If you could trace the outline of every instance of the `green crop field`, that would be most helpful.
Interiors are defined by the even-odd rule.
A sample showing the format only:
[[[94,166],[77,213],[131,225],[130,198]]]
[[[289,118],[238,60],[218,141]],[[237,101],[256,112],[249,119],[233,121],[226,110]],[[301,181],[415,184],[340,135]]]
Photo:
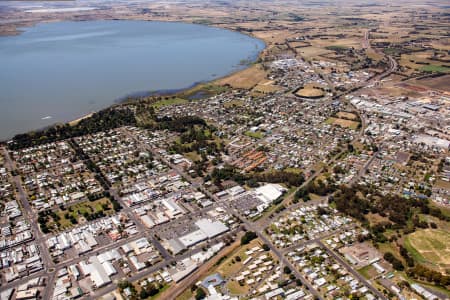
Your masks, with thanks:
[[[450,68],[449,67],[434,65],[433,65],[422,66],[421,70],[427,72],[435,72],[446,73],[450,72]]]

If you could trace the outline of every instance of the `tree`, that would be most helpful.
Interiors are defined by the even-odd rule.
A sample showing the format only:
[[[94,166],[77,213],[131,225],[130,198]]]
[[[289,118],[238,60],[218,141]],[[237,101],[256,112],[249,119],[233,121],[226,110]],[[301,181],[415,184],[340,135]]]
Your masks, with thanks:
[[[251,242],[249,241],[251,241],[257,237],[256,233],[251,231],[249,231],[245,233],[243,237],[242,235],[241,241],[241,245],[245,245],[249,243]]]
[[[124,290],[125,289],[131,285],[130,282],[129,282],[125,280],[121,281],[118,284],[118,286],[120,290]]]
[[[392,264],[392,265],[395,270],[402,271],[404,270],[404,267],[401,261],[396,258],[391,252],[386,252],[384,255],[384,259]]]
[[[146,287],[146,290],[149,296],[153,296],[159,293],[159,289],[155,284],[151,284]]]
[[[83,119],[73,126],[66,124],[61,125],[59,124],[43,130],[21,134],[14,136],[12,144],[7,145],[12,149],[16,150],[32,146],[80,136],[90,133],[95,133],[99,131],[104,131],[126,125],[136,125],[136,120],[133,111],[127,108],[123,108],[118,109],[113,107],[105,109],[93,114],[91,117]]]
[[[254,188],[258,187],[259,185],[257,181],[255,180],[257,179],[252,178],[250,179],[246,182],[249,187]]]
[[[144,288],[143,288],[140,293],[139,296],[140,299],[146,299],[150,296],[146,289]]]
[[[354,146],[350,143],[348,143],[347,146],[348,152],[353,153],[354,151]]]
[[[195,296],[195,299],[198,300],[204,299],[206,297],[206,293],[205,292],[202,288],[198,288]]]

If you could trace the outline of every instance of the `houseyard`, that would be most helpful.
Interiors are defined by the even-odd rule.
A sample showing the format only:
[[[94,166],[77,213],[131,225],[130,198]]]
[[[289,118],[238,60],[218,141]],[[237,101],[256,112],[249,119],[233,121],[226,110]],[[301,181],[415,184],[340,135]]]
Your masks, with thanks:
[[[284,272],[279,262],[275,260],[274,255],[260,240],[256,239],[249,243],[241,246],[232,253],[220,260],[218,265],[210,271],[210,275],[203,280],[200,288],[210,289],[210,286],[214,286],[219,294],[229,295],[231,297],[245,297],[251,295],[255,296],[260,295],[271,295],[271,291],[277,291],[276,294],[283,295],[289,299],[295,299],[295,294],[298,297],[306,296],[308,293],[296,283],[284,285],[281,290],[277,290],[279,282],[289,282],[291,276],[289,276],[290,272]],[[213,276],[217,278],[218,274],[219,281],[208,280]]]
[[[289,258],[298,269],[305,277],[319,292],[325,299],[333,299],[337,297],[349,295],[359,295],[369,300],[373,296],[366,285],[351,274],[344,268],[325,250],[317,244],[311,244],[305,247],[295,249],[287,254]]]
[[[273,220],[272,224],[265,230],[270,237],[274,245],[280,248],[286,248],[291,247],[299,243],[325,236],[336,230],[352,223],[350,219],[342,216],[336,215],[337,211],[330,209],[325,205],[312,205],[299,208],[293,211],[288,212],[277,219]]]

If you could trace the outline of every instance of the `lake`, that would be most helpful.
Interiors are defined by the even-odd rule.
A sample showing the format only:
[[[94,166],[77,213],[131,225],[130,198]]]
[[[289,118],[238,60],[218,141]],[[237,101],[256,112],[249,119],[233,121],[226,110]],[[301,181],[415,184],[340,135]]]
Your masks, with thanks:
[[[68,22],[46,23],[23,29],[23,33],[17,36],[0,37],[0,139],[10,138],[15,134],[41,128],[59,122],[67,122],[86,114],[107,107],[128,95],[155,91],[187,88],[198,82],[208,81],[244,68],[243,61],[255,60],[265,45],[262,41],[236,32],[199,25],[171,22],[119,21],[85,21],[83,22]]]

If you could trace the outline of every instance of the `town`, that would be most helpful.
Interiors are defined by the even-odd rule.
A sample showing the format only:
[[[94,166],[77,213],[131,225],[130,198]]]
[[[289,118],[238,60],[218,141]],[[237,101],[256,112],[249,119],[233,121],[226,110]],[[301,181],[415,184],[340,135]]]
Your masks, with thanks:
[[[441,31],[423,37],[433,25],[448,22],[448,14],[428,7],[421,12],[402,10],[402,18],[413,16],[418,19],[411,36],[421,36],[415,41],[400,37],[366,6],[361,5],[361,19],[329,14],[343,22],[355,22],[358,26],[333,28],[323,12],[315,12],[318,19],[299,25],[284,10],[260,30],[261,20],[237,22],[238,15],[219,26],[231,29],[239,28],[264,40],[267,46],[255,63],[235,74],[173,94],[137,96],[71,124],[17,136],[0,145],[0,299],[268,299],[449,299],[450,275],[450,108],[448,34],[440,40]],[[150,13],[155,18],[175,18],[183,12],[159,7]],[[183,21],[191,21],[197,5],[191,7],[182,1],[186,9]],[[238,2],[255,16],[263,13],[253,6]],[[388,19],[399,29],[406,22],[393,18]],[[280,11],[271,4],[261,3],[265,10]],[[440,16],[436,21],[427,18],[433,13]],[[214,25],[214,18],[207,18],[205,24]],[[317,28],[319,18],[325,28]]]

